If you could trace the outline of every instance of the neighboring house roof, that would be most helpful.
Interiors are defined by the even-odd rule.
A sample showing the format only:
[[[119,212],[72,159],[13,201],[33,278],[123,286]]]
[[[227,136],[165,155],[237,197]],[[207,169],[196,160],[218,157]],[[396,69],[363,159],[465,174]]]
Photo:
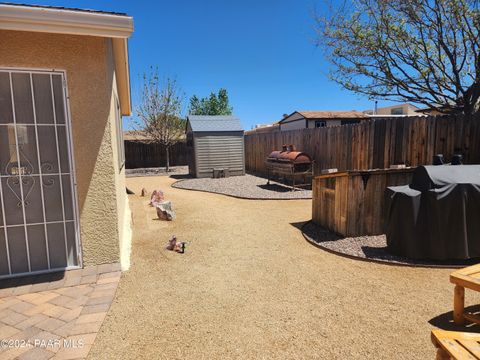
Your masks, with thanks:
[[[420,108],[414,111],[417,113],[419,113],[427,115],[445,115],[449,113],[449,112],[453,112],[453,109],[448,108],[445,106],[439,106],[439,108],[438,109],[426,108]]]
[[[124,141],[148,142],[152,142],[152,139],[145,131],[141,130],[125,130],[123,134]],[[179,136],[180,141],[181,140],[185,139],[185,134],[183,134]]]
[[[23,5],[6,3],[0,3],[0,30],[22,31],[103,37],[112,39],[118,93],[122,115],[131,115],[130,85],[128,55],[128,39],[133,31],[133,18],[125,14],[90,10],[71,9],[59,7]]]
[[[267,125],[264,125],[256,127],[253,129],[245,131],[246,136],[247,135],[259,133],[263,133],[279,131],[280,127],[280,126],[279,122],[275,122],[275,123]]]
[[[297,111],[306,118],[323,118],[327,119],[346,118],[368,118],[362,112],[356,111],[352,110],[354,111]]]
[[[139,130],[127,130],[126,132],[125,130],[123,135],[124,141],[146,141],[150,140],[150,137],[146,135],[147,134],[143,131]]]
[[[219,115],[221,116],[195,115],[187,115],[187,121],[190,125],[193,132],[224,132],[243,131],[243,129],[239,119],[234,116],[227,116]]]
[[[364,113],[357,111],[353,110],[351,111],[295,111],[278,122],[283,123],[291,117],[296,114],[300,114],[303,118],[310,119],[352,119],[350,118],[357,119],[366,119],[369,117]],[[299,119],[291,120],[292,121],[301,120]]]

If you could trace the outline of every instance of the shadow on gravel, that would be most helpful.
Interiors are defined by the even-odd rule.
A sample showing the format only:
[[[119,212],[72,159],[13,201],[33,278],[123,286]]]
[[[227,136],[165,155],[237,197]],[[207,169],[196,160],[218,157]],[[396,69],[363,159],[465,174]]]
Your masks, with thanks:
[[[291,188],[282,185],[276,184],[271,184],[269,185],[266,184],[262,185],[256,185],[260,188],[264,190],[276,192],[282,192],[280,193],[290,192],[292,191]]]
[[[345,237],[334,233],[310,221],[305,224],[301,229],[305,239],[314,245],[319,247],[325,250],[339,255],[366,261],[372,261],[395,265],[401,265],[427,267],[436,267],[459,268],[478,263],[480,259],[456,260],[443,260],[413,259],[393,254],[389,252],[384,235],[370,236]]]
[[[173,174],[169,176],[170,178],[179,180],[184,179],[190,179],[194,177],[189,174]]]
[[[464,325],[456,325],[453,321],[453,311],[449,311],[439,315],[429,320],[428,323],[438,328],[445,330],[453,331],[472,332],[480,333],[480,326],[472,323],[468,323],[468,322]],[[480,313],[480,305],[474,305],[472,306],[465,307],[465,311],[468,312],[479,315]],[[452,286],[452,299],[453,297],[453,284]],[[452,308],[453,310],[453,300],[452,302]]]

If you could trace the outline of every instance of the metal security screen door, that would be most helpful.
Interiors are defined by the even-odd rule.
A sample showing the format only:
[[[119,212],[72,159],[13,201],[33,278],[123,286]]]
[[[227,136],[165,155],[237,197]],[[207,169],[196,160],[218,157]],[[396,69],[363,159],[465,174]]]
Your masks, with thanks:
[[[31,71],[0,69],[0,278],[72,268],[79,266],[76,203],[70,144],[70,133],[63,72]]]

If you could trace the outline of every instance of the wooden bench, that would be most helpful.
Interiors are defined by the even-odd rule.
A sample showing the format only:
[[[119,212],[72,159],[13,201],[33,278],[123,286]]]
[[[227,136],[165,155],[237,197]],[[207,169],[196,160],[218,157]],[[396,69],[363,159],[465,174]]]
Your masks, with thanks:
[[[470,266],[453,272],[450,276],[450,282],[455,284],[454,293],[454,311],[453,315],[455,324],[464,324],[465,319],[475,323],[480,324],[480,316],[469,313],[465,313],[464,308],[464,304],[465,288],[480,292],[480,264]]]
[[[432,342],[437,349],[436,360],[456,359],[460,360],[461,359],[480,359],[480,334],[472,333],[449,331],[442,330],[436,329],[438,330],[432,330],[431,337]]]

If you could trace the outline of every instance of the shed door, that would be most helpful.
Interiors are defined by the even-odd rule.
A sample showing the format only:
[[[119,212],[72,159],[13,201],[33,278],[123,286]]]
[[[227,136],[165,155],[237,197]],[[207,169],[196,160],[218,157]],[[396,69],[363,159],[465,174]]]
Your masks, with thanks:
[[[0,278],[40,272],[46,272],[76,267],[79,265],[77,240],[76,209],[70,146],[69,123],[67,116],[63,73],[55,72],[32,72],[0,69]]]

